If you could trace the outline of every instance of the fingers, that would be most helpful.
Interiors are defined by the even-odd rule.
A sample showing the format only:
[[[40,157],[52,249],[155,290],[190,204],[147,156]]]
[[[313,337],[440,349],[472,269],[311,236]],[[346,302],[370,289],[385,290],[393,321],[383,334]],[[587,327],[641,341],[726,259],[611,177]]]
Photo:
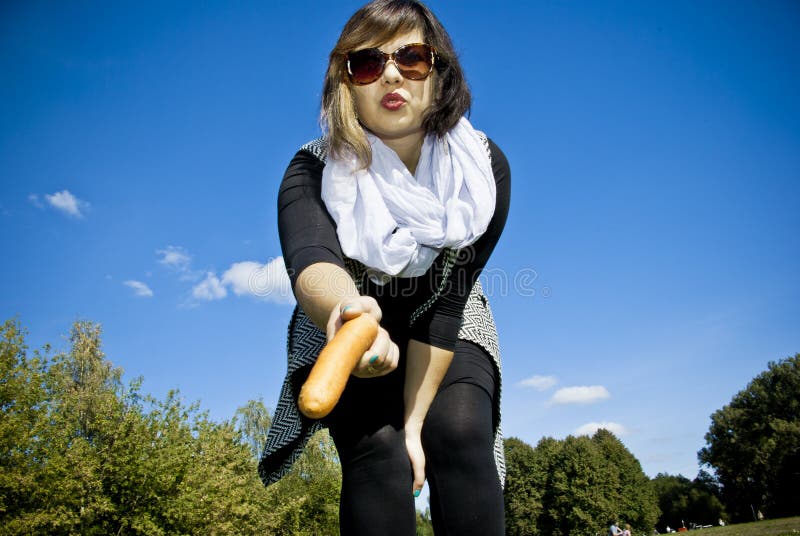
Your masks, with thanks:
[[[413,480],[412,487],[413,496],[417,497],[419,496],[423,487],[425,480],[425,473],[424,469],[425,463],[424,456],[421,461],[416,461],[412,460]]]
[[[363,354],[358,364],[354,370],[353,374],[359,377],[365,378],[376,377],[388,373],[384,369],[384,365],[390,346],[391,342],[385,329],[379,328],[378,334],[375,341],[368,351]]]
[[[425,481],[425,455],[418,437],[414,436],[407,436],[406,441],[406,446],[411,464],[413,473],[412,492],[415,497],[419,496]]]
[[[399,348],[391,339],[388,332],[384,328],[379,328],[378,336],[370,349],[364,353],[353,372],[355,376],[363,378],[369,378],[383,376],[391,372],[396,369],[399,361]]]
[[[343,323],[342,319],[341,314],[338,307],[331,312],[326,327],[326,336],[327,342],[330,342],[335,335],[341,327]]]
[[[352,374],[361,378],[368,378],[384,376],[397,368],[400,355],[400,351],[397,345],[393,342],[385,329],[379,328],[378,335],[369,350],[361,357]],[[333,338],[344,323],[363,314],[370,314],[380,322],[382,316],[382,312],[376,300],[368,295],[341,301],[332,311],[326,327],[326,334],[328,342]]]
[[[366,359],[369,365],[375,370],[382,371],[390,348],[391,342],[388,332],[384,328],[379,328],[377,337],[371,348],[363,355],[362,360]]]
[[[343,323],[356,317],[363,313],[371,314],[379,323],[382,318],[382,312],[377,302],[374,298],[367,296],[360,296],[341,301],[332,310],[326,325],[326,335],[328,343],[332,339],[341,327]]]
[[[339,307],[343,320],[346,321],[356,317],[360,314],[365,312],[371,314],[379,323],[382,318],[382,312],[376,300],[369,296],[361,296],[356,298],[351,299],[340,302]]]
[[[389,352],[386,359],[385,368],[389,371],[395,370],[399,363],[400,351],[398,345],[391,341],[390,342],[390,347]]]

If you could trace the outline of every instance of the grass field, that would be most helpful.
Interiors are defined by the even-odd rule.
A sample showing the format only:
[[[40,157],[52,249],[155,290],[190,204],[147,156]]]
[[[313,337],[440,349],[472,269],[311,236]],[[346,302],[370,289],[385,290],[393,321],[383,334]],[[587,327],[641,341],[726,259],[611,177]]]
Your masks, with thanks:
[[[800,517],[787,518],[748,523],[735,524],[724,527],[718,527],[702,529],[703,536],[800,536]],[[689,531],[695,534],[696,531]]]

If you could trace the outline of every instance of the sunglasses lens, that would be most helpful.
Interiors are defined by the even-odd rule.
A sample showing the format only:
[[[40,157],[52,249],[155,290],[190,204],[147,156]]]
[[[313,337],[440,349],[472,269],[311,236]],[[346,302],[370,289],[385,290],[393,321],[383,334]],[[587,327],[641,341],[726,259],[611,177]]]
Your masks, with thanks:
[[[433,49],[427,44],[412,44],[401,47],[393,54],[394,62],[403,77],[413,80],[424,80],[430,73],[433,66]],[[386,57],[378,48],[369,48],[349,53],[347,56],[350,78],[353,83],[363,85],[369,84],[377,80],[381,75],[386,65]]]
[[[353,52],[348,55],[349,69],[351,80],[357,84],[368,84],[378,79],[383,71],[385,61],[383,56],[379,50],[372,48]]]
[[[432,67],[432,50],[428,45],[420,44],[403,46],[395,52],[395,61],[401,74],[407,79],[416,80],[421,80],[425,78],[430,74]]]

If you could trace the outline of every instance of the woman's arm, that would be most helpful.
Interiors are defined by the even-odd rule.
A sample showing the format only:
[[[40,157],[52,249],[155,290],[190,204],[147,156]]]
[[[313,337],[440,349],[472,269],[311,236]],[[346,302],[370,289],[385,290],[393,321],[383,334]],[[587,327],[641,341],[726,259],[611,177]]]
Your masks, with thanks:
[[[371,314],[380,322],[382,314],[374,299],[360,296],[354,281],[344,267],[344,262],[335,227],[321,199],[321,177],[324,164],[308,151],[299,151],[288,167],[281,184],[278,197],[278,227],[284,260],[294,293],[300,307],[316,326],[331,338],[344,322],[363,312]],[[377,340],[362,358],[352,374],[362,377],[377,377],[388,373],[396,368],[400,353],[385,330],[381,328]]]
[[[360,295],[349,273],[338,266],[330,263],[320,262],[311,265],[302,270],[296,279],[294,290],[298,303],[305,313],[321,330],[326,332],[329,341],[345,322],[363,313],[372,315],[380,322],[383,314],[374,298]],[[387,331],[383,328],[379,328],[378,336],[368,351],[361,358],[351,374],[359,377],[368,378],[382,376],[396,369],[399,359],[399,350],[396,344],[392,342]]]
[[[412,465],[414,476],[412,489],[416,497],[423,485],[425,478],[425,459],[421,444],[421,432],[424,420],[430,406],[447,371],[454,355],[452,351],[442,349],[411,339],[408,344],[407,353],[406,376],[404,390],[404,425],[406,440],[406,445]]]
[[[467,250],[463,251],[452,270],[446,290],[438,299],[412,326],[408,345],[405,386],[404,391],[406,444],[414,473],[413,491],[420,490],[423,484],[425,460],[421,445],[421,429],[428,410],[453,357],[453,352],[462,320],[464,307],[474,284],[492,253],[505,225],[510,202],[510,168],[502,151],[490,140],[493,171],[497,188],[497,195],[495,212],[485,234]]]
[[[334,264],[326,262],[317,262],[306,267],[298,274],[294,288],[294,293],[298,303],[305,313],[320,330],[326,331],[331,314],[341,303],[350,301],[360,297],[359,293],[352,278],[346,270]]]

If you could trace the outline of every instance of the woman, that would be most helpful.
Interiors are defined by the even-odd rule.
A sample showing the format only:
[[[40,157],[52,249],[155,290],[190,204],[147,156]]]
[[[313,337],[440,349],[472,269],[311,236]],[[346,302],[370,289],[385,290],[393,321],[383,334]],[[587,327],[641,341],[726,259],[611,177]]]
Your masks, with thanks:
[[[470,105],[470,95],[449,36],[426,6],[412,0],[376,0],[352,15],[331,54],[322,97],[322,114],[328,135],[303,146],[289,165],[279,192],[279,229],[284,258],[298,304],[289,326],[288,372],[258,470],[267,485],[287,472],[312,433],[327,426],[339,452],[343,474],[340,513],[342,535],[408,535],[416,533],[414,500],[427,477],[430,487],[432,520],[436,534],[504,534],[502,485],[504,470],[499,425],[499,354],[492,316],[477,280],[503,229],[509,204],[510,171],[503,153],[463,117]],[[382,325],[377,340],[357,365],[337,406],[322,422],[302,418],[296,407],[297,394],[323,344],[347,321],[360,314],[372,314]]]

